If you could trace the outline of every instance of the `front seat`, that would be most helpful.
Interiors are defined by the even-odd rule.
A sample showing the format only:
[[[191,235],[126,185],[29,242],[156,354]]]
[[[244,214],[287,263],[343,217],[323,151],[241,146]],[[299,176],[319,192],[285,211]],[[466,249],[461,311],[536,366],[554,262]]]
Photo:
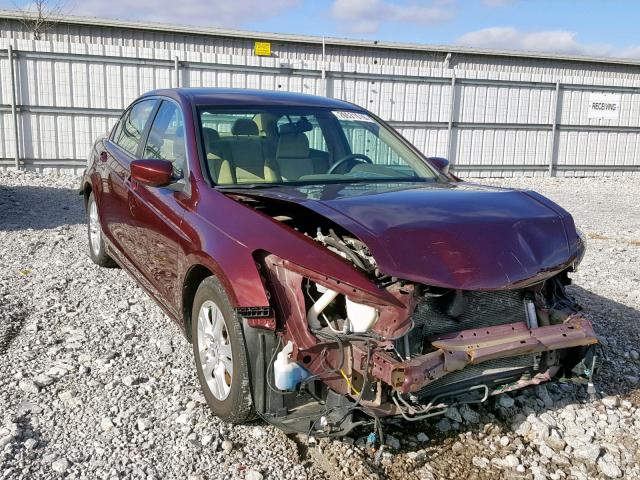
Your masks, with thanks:
[[[322,173],[326,173],[326,171],[316,171],[315,162],[309,157],[310,151],[308,137],[303,133],[285,133],[281,135],[278,143],[276,155],[276,165],[279,173],[283,180],[296,181],[302,176]]]
[[[220,136],[217,130],[209,127],[203,127],[202,130],[204,139],[206,156],[210,174],[213,181],[217,184],[231,184],[235,183],[235,178],[233,174],[230,158],[231,155],[226,147],[220,140]]]
[[[268,149],[264,140],[259,135],[258,125],[253,120],[246,118],[239,118],[234,123],[231,130],[232,136],[228,137],[228,144],[231,150],[232,162],[236,179],[238,183],[246,183],[266,181],[269,182],[276,182],[280,180],[268,159]]]

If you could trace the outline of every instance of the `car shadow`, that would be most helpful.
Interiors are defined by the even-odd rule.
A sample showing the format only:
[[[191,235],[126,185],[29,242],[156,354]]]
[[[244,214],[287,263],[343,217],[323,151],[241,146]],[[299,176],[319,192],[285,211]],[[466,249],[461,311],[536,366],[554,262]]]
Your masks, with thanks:
[[[593,380],[600,395],[618,395],[625,396],[633,394],[640,399],[640,363],[631,359],[629,353],[640,345],[640,311],[626,305],[596,294],[577,285],[568,286],[568,291],[584,309],[583,313],[592,322],[600,340],[599,350],[600,354],[598,360],[599,366]]]
[[[65,188],[25,186],[14,186],[0,185],[0,231],[18,231],[32,229],[52,229],[64,225],[84,223],[84,207],[82,198],[75,189]]]

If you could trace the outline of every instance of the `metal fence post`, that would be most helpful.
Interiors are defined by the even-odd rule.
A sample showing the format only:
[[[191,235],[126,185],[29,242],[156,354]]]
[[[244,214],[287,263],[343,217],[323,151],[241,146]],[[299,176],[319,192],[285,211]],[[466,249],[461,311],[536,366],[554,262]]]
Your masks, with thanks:
[[[325,37],[323,34],[322,39],[322,57],[321,64],[322,62],[321,73],[321,80],[324,97],[328,96],[327,80],[326,69],[326,48]]]
[[[8,49],[9,71],[11,95],[10,94],[11,106],[11,111],[14,129],[14,146],[15,152],[14,156],[16,169],[20,169],[19,139],[18,124],[18,117],[16,97],[16,84],[14,64],[13,53],[13,48],[9,44]]]
[[[178,56],[174,56],[174,87],[179,88],[180,86],[180,64]]]
[[[558,119],[560,112],[560,83],[558,79],[555,88],[554,99],[553,114],[551,132],[551,143],[549,155],[549,163],[548,170],[549,176],[554,177],[556,174],[556,168],[558,151],[557,146],[557,133]]]
[[[456,76],[454,71],[451,78],[451,98],[447,128],[447,157],[449,161],[453,164],[454,160],[453,152],[457,142],[454,142],[453,133],[453,128],[455,112],[456,94]]]

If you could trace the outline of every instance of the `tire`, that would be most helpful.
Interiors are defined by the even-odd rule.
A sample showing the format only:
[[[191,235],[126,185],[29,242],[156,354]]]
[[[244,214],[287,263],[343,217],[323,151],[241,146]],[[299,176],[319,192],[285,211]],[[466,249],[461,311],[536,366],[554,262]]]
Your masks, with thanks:
[[[89,256],[94,263],[102,267],[115,267],[116,264],[111,257],[107,254],[103,236],[97,204],[95,200],[93,192],[91,192],[87,201],[87,226],[88,238]]]
[[[212,411],[225,422],[236,424],[242,424],[254,418],[253,405],[250,384],[250,377],[246,346],[242,329],[242,320],[235,312],[230,303],[223,287],[215,277],[208,277],[201,283],[196,292],[193,306],[191,327],[192,343],[198,378],[206,400]],[[231,368],[229,373],[229,359]]]

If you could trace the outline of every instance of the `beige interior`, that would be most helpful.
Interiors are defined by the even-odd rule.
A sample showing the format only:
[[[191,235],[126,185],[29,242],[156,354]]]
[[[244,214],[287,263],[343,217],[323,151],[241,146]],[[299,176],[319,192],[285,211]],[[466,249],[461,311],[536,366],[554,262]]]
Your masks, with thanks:
[[[279,140],[277,148],[276,163],[280,175],[283,180],[296,180],[305,175],[310,175],[316,173],[325,173],[326,169],[319,171],[321,167],[316,165],[313,159],[310,158],[309,142],[307,136],[303,133],[292,133],[282,135]]]
[[[273,147],[269,146],[272,142],[263,137],[260,137],[258,127],[254,121],[250,119],[240,118],[234,123],[230,136],[221,137],[216,130],[209,128],[203,128],[209,168],[215,182],[219,184],[224,184],[279,181],[280,179],[273,167]]]
[[[329,166],[328,154],[310,150],[308,137],[303,133],[289,133],[281,135],[277,144],[267,136],[261,136],[257,123],[253,119],[241,118],[236,120],[231,129],[231,135],[221,136],[212,128],[203,128],[208,163],[213,180],[218,184],[226,184],[264,182],[275,182],[297,180],[307,175],[326,173]]]

